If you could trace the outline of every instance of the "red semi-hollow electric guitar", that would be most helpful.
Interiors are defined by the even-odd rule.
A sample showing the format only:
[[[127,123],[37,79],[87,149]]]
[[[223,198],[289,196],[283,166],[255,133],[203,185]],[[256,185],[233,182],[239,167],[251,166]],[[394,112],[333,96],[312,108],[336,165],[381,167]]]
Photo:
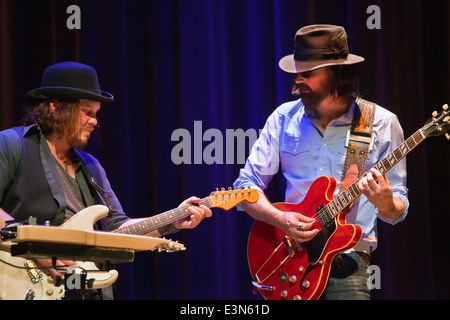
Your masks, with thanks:
[[[354,247],[359,241],[363,233],[359,226],[346,223],[347,208],[361,193],[358,187],[359,179],[333,199],[337,183],[335,179],[330,177],[320,177],[313,182],[303,200],[299,204],[283,203],[275,203],[274,206],[285,212],[299,212],[304,215],[316,219],[312,229],[321,230],[312,240],[302,243],[298,242],[285,235],[280,229],[260,221],[255,221],[249,236],[247,252],[250,271],[253,278],[253,284],[261,293],[265,299],[273,300],[277,299],[296,300],[315,300],[321,296],[327,284],[333,258],[338,254]],[[406,140],[374,167],[383,174],[389,170],[426,138],[443,134],[450,140],[449,133],[444,133],[450,129],[450,112],[445,104],[441,113],[434,112],[432,117],[425,125]]]

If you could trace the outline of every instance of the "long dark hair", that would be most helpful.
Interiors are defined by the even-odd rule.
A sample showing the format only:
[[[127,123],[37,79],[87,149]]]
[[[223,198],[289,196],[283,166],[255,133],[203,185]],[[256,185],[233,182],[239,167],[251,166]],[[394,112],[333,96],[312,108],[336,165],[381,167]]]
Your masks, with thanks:
[[[34,124],[38,124],[43,134],[47,135],[55,132],[60,135],[71,136],[75,134],[77,126],[78,113],[80,109],[79,101],[77,100],[50,99],[45,101],[37,101],[29,103],[26,108],[26,114],[23,122],[27,125]],[[55,109],[52,113],[50,102],[54,102]]]
[[[342,100],[343,103],[349,104],[353,103],[360,94],[359,89],[359,78],[357,74],[356,69],[354,65],[336,65],[330,67],[334,76],[334,81],[333,92],[335,92],[337,98]]]

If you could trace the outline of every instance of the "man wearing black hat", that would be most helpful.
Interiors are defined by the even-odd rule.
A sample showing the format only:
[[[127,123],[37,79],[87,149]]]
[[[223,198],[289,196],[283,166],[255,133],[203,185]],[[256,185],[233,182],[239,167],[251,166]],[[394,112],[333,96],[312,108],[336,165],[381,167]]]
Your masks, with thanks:
[[[0,227],[4,227],[6,220],[24,219],[30,216],[36,217],[39,225],[48,221],[53,225],[60,225],[81,210],[95,204],[104,204],[110,208],[110,214],[99,222],[97,227],[106,230],[113,230],[131,225],[140,219],[131,219],[126,216],[108,181],[105,171],[97,160],[91,155],[81,150],[87,143],[91,133],[97,124],[96,116],[102,104],[113,101],[112,95],[100,89],[96,71],[91,67],[84,64],[73,62],[63,62],[48,67],[43,74],[41,87],[26,93],[31,104],[27,107],[26,126],[17,127],[0,132]],[[147,234],[151,236],[159,236],[175,232],[180,229],[190,229],[195,227],[206,217],[211,217],[211,210],[204,206],[197,206],[200,199],[193,196],[182,203],[193,205],[189,207],[190,217],[160,228]],[[57,265],[72,265],[74,262],[58,261]],[[41,264],[51,266],[50,261],[39,260]],[[59,274],[52,269],[54,276]]]
[[[406,186],[406,164],[404,159],[385,175],[372,167],[403,142],[403,132],[396,116],[380,106],[366,102],[374,110],[373,119],[367,127],[372,126],[372,139],[360,138],[369,155],[358,170],[358,164],[343,173],[348,144],[348,135],[362,109],[363,101],[359,96],[355,65],[365,59],[349,52],[345,30],[339,26],[327,25],[312,25],[299,29],[295,36],[294,53],[283,57],[278,64],[284,72],[296,74],[293,91],[300,99],[283,104],[269,117],[264,128],[234,186],[240,188],[249,186],[258,190],[260,194],[258,203],[241,205],[255,219],[276,227],[292,239],[302,243],[313,239],[320,230],[313,227],[315,219],[300,212],[283,211],[269,202],[263,194],[273,176],[281,169],[287,184],[285,202],[296,204],[304,199],[313,181],[322,176],[334,177],[338,184],[334,196],[349,186],[347,178],[353,177],[350,182],[356,181],[356,177],[369,170],[366,176],[361,178],[358,186],[362,195],[353,204],[352,210],[347,214],[347,223],[360,226],[362,230],[361,240],[351,249],[339,255],[334,259],[327,287],[321,297],[325,299],[370,299],[370,288],[367,284],[370,253],[377,247],[377,218],[391,224],[402,221],[406,216],[409,205]],[[278,298],[285,298],[288,292],[282,291]]]

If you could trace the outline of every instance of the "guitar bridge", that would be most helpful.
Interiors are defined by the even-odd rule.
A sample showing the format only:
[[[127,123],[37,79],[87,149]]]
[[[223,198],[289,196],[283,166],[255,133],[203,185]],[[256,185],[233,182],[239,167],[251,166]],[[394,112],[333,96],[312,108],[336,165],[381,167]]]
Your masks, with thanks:
[[[287,237],[288,236],[284,236],[283,238],[283,242],[289,254],[290,257],[294,252],[294,251],[290,242]]]

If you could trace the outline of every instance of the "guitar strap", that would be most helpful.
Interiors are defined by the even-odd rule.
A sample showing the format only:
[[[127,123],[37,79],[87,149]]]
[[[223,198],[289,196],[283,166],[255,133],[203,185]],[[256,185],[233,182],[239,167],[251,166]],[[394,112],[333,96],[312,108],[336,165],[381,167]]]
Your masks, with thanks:
[[[342,192],[356,181],[363,175],[368,154],[371,151],[373,143],[373,123],[376,104],[358,97],[355,103],[356,103],[351,128],[347,131],[347,135],[345,145],[347,149],[339,192]],[[353,204],[353,203],[348,206],[348,210],[350,210]]]

